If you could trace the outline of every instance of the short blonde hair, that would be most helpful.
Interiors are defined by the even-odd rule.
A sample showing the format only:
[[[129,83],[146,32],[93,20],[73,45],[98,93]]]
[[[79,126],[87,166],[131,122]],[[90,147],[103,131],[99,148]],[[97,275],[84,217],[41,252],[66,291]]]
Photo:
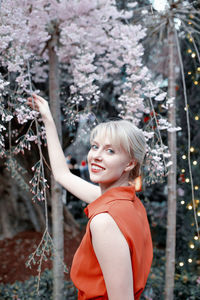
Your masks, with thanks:
[[[142,130],[138,128],[132,123],[126,120],[115,120],[101,123],[94,128],[91,133],[90,138],[91,143],[97,135],[104,139],[108,135],[110,139],[112,144],[123,149],[130,157],[136,161],[136,165],[129,175],[129,180],[133,180],[141,174],[141,167],[143,163],[146,151],[146,142],[145,137]]]

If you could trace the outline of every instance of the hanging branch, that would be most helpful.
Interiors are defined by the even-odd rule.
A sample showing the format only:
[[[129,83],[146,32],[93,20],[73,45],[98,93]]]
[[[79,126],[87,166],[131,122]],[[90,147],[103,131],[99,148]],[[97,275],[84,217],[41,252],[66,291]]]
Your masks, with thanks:
[[[199,12],[196,10],[182,10],[176,9],[175,12],[182,13],[190,14],[188,13],[193,14],[199,14],[200,16],[200,12]]]
[[[190,35],[192,39],[192,43],[195,49],[199,62],[200,62],[200,55],[196,44],[193,37],[191,32],[188,30],[186,25],[184,24],[183,26],[188,34]],[[200,32],[199,33],[200,35]]]
[[[31,182],[33,185],[33,190],[36,189],[36,194],[33,199],[44,200],[45,206],[45,223],[46,227],[41,240],[35,251],[29,256],[29,260],[26,262],[26,266],[31,268],[31,264],[39,264],[37,271],[38,271],[37,292],[39,296],[39,291],[41,272],[41,268],[43,260],[47,260],[46,254],[48,256],[50,252],[54,255],[55,252],[58,258],[64,266],[64,272],[68,272],[68,271],[63,261],[58,254],[58,252],[50,235],[48,229],[48,209],[46,191],[47,185],[46,183],[44,171],[43,156],[41,147],[41,143],[39,131],[39,126],[37,118],[35,116],[36,134],[38,139],[38,143],[37,143],[39,151],[40,158],[38,162],[36,163],[34,167],[37,177],[35,180],[35,174]],[[31,80],[30,70],[30,66],[29,61],[27,61],[28,75],[29,82],[32,101],[33,109],[35,109],[34,101],[32,96],[33,92]],[[35,257],[37,256],[41,257],[37,263]],[[42,189],[40,193],[40,187],[42,184]]]
[[[35,121],[36,129],[36,133],[38,141],[37,145],[38,145],[39,152],[40,158],[40,163],[41,167],[42,177],[45,178],[44,169],[43,161],[42,158],[43,156],[41,146],[41,142],[40,138],[37,118],[35,118],[34,121]],[[46,189],[46,185],[44,185],[44,197],[45,209],[45,213],[46,227],[48,231],[48,211],[47,204]],[[29,80],[31,95],[32,99],[32,103],[34,110],[35,108],[35,106],[34,101],[32,95],[33,93],[31,80],[30,69],[30,65],[28,60],[27,62],[28,72],[28,76]]]
[[[47,244],[48,239],[47,238],[45,242],[46,235],[48,232],[48,210],[46,192],[46,184],[44,184],[43,195],[45,197],[43,197],[45,205],[45,225],[46,227],[44,233],[40,242],[35,251],[31,256],[29,260],[26,265],[30,267],[32,261],[33,263],[35,262],[34,259],[35,254],[38,253],[40,256],[38,271],[38,274],[37,291],[39,295],[39,288],[41,273],[41,267],[44,256],[45,251],[48,251]],[[44,167],[42,157],[43,157],[41,148],[41,144],[38,126],[38,122],[36,118],[33,120],[35,121],[36,129],[36,134],[38,139],[38,143],[37,143],[39,151],[40,158],[39,162],[42,174],[42,178],[44,179],[45,178],[44,171]],[[33,92],[32,88],[30,70],[30,65],[28,60],[27,62],[28,74],[30,88],[31,94],[31,98],[33,93]],[[33,98],[32,99],[33,108],[35,108],[35,106]],[[40,252],[40,247],[42,247],[42,252]],[[45,241],[43,248],[42,246],[44,241]]]
[[[181,19],[182,19],[188,23],[190,22],[195,26],[200,29],[200,25],[199,25],[191,19],[185,18],[184,19],[181,15]]]
[[[185,28],[187,28],[187,24],[186,26],[185,22],[188,22],[187,19],[184,18],[179,16],[180,19],[183,25],[183,27],[187,30],[185,31],[189,31]],[[192,28],[190,27],[191,32],[193,32],[199,34],[200,34],[200,31],[196,30],[198,29]]]
[[[163,157],[164,171],[164,175],[165,173],[167,170],[167,169],[164,153],[164,146],[161,135],[160,131],[158,127],[158,120],[156,116],[155,110],[153,105],[151,97],[149,97],[149,99],[152,111],[153,111],[153,117],[154,115],[155,123],[158,131],[159,141],[160,139],[161,148]]]
[[[188,138],[188,163],[190,180],[191,184],[192,197],[194,216],[195,222],[198,236],[198,240],[200,236],[199,234],[199,230],[197,218],[197,214],[195,205],[194,192],[194,188],[192,172],[191,163],[191,158],[190,151],[191,143],[190,124],[188,105],[187,95],[185,79],[184,71],[183,62],[181,54],[179,42],[177,32],[174,26],[175,37],[178,53],[179,60],[181,68],[181,72],[183,85],[184,96],[186,111],[187,128]]]
[[[26,173],[26,170],[24,170],[13,156],[13,153],[16,153],[11,149],[13,148],[12,143],[12,133],[11,120],[13,119],[9,119],[8,124],[8,149],[9,150],[5,151],[5,155],[7,158],[5,164],[7,169],[10,173],[11,177],[16,179],[15,180],[18,182],[19,187],[27,191],[29,191],[29,187],[27,183],[25,181],[22,175]],[[5,116],[9,117],[11,113],[10,111],[10,107],[8,107],[8,109],[3,111],[3,112],[5,115]]]
[[[29,254],[29,260],[26,262],[26,266],[30,268],[31,268],[31,265],[35,265],[38,264],[38,268],[37,269],[38,273],[37,290],[37,294],[39,295],[40,278],[42,269],[42,264],[43,260],[46,261],[48,260],[48,257],[50,254],[51,251],[51,255],[54,256],[56,255],[63,266],[64,268],[64,272],[66,273],[70,272],[69,271],[63,261],[60,257],[53,241],[47,229],[48,228],[46,228],[41,239],[41,240],[36,249],[30,256]],[[39,261],[36,261],[36,257],[40,257]]]
[[[158,31],[164,26],[168,23],[167,22],[166,20],[158,26],[152,31],[149,33],[152,35]]]

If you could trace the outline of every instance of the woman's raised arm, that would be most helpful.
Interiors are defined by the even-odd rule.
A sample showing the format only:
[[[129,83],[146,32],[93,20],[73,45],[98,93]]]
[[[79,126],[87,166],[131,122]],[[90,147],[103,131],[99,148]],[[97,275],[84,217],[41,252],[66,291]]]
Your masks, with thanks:
[[[53,175],[56,181],[60,184],[71,193],[75,195],[78,198],[88,203],[93,201],[100,196],[101,192],[99,187],[93,184],[88,182],[77,176],[71,173],[66,162],[66,159],[63,152],[58,136],[55,124],[49,107],[48,102],[41,97],[33,93],[32,97],[28,98],[27,104],[33,108],[32,99],[33,98],[35,107],[34,108],[39,111],[42,117],[45,126],[46,132],[47,144],[49,157]]]

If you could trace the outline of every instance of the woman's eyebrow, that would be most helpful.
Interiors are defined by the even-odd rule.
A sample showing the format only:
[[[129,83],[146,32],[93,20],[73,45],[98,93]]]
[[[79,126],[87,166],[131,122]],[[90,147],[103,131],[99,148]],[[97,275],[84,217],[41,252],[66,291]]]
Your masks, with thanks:
[[[96,140],[92,140],[91,143],[95,143],[98,144],[98,143]]]
[[[114,147],[114,145],[110,143],[108,144],[104,144],[104,147]],[[95,140],[90,141],[93,143],[99,144],[100,143]]]
[[[106,140],[105,137],[104,139],[102,135],[99,139],[97,137],[93,137],[95,138],[91,140],[90,143],[94,143],[98,145],[100,145],[100,144],[107,148],[109,147],[116,148],[114,149],[120,148],[119,143],[118,145],[117,141],[113,141],[113,142],[109,139],[106,141],[109,143],[104,144],[104,140]]]

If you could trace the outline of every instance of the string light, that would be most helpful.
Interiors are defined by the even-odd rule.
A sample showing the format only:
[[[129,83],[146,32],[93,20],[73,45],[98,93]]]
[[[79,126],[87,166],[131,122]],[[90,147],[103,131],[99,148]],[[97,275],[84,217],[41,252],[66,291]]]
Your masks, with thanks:
[[[188,75],[192,75],[191,78],[193,82],[193,84],[197,86],[200,82],[192,71],[188,71],[187,73]],[[187,51],[187,53],[191,55],[192,58],[196,58],[196,54],[192,49],[188,48]],[[192,210],[193,208],[193,204],[191,203],[187,204],[186,205],[186,206],[188,210]],[[194,249],[195,248],[195,244],[194,243],[190,241],[188,245],[191,249]],[[183,167],[183,169],[181,169],[181,178],[184,177],[186,171]],[[193,37],[189,34],[187,36],[189,41],[192,42],[194,41]],[[194,206],[198,207],[200,200],[196,198]],[[194,147],[192,145],[190,148],[190,152],[193,153],[196,151]],[[198,74],[199,76],[200,72],[200,66],[196,68],[196,75]],[[194,118],[195,121],[199,121],[199,115],[195,115]],[[191,163],[195,166],[199,163],[197,162],[199,161],[195,160]],[[183,161],[187,159],[187,155],[183,154],[182,157]],[[192,258],[188,258],[188,262],[190,265],[193,261],[193,259]],[[191,179],[187,178],[183,178],[185,179],[185,183],[189,183]],[[199,186],[195,184],[194,189],[195,190],[199,190]],[[184,266],[184,262],[179,262],[179,266],[182,267]],[[187,111],[189,107],[189,105],[186,105],[184,108],[185,111]],[[198,209],[197,214],[198,217],[200,217],[200,209]],[[195,241],[197,241],[199,236],[195,235],[194,238]],[[186,201],[182,200],[179,202],[183,205],[186,203],[184,202]],[[192,25],[192,21],[188,21],[188,25]],[[190,17],[191,19],[194,17],[191,13]],[[194,223],[192,223],[191,226],[194,226]]]
[[[194,247],[196,246],[192,243],[190,243],[189,247],[192,249],[196,248]]]
[[[189,41],[192,42],[193,40],[193,38],[190,38]]]

